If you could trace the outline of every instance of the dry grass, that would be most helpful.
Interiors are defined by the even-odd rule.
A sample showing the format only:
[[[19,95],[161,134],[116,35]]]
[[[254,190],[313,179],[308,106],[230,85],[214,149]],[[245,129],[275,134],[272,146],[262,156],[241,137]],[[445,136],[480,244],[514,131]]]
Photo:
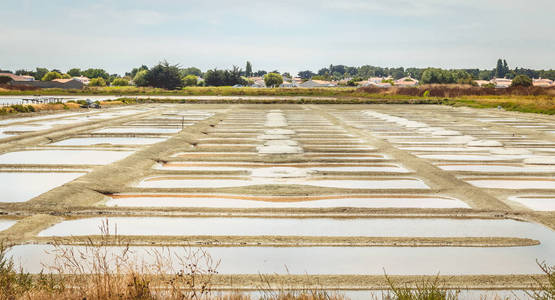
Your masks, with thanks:
[[[183,254],[172,252],[169,248],[147,251],[148,259],[138,259],[138,255],[117,234],[117,227],[114,233],[109,232],[110,225],[105,221],[100,227],[104,238],[97,241],[90,240],[85,247],[69,247],[56,242],[51,253],[55,257],[51,265],[45,265],[46,273],[31,275],[16,267],[13,261],[7,254],[8,248],[5,243],[0,243],[0,300],[9,299],[180,299],[201,299],[246,300],[255,296],[239,292],[218,293],[213,291],[213,278],[217,272],[219,261],[214,260],[203,248],[185,248]],[[264,285],[257,287],[257,298],[267,300],[286,300],[290,299],[311,300],[342,300],[347,298],[340,293],[333,293],[316,284],[311,284],[303,289],[288,285],[287,281],[280,282],[280,275],[260,275]],[[392,300],[423,300],[458,299],[460,292],[448,290],[438,275],[430,280],[406,283],[401,287],[385,274],[390,289],[382,294],[381,299]],[[535,278],[537,284],[527,294],[534,299],[554,299],[555,291],[555,266],[549,266],[544,263],[538,263],[545,276]]]
[[[543,262],[536,262],[544,275],[542,277],[533,277],[537,285],[531,288],[531,290],[526,292],[529,297],[536,300],[551,300],[555,299],[555,266],[550,266]],[[548,279],[546,284],[544,279]]]

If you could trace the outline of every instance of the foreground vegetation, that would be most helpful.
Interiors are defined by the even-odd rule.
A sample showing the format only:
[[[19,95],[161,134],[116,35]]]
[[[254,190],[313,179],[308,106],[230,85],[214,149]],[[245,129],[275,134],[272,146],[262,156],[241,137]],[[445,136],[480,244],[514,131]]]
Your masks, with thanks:
[[[136,259],[126,242],[117,235],[109,232],[110,227],[107,221],[100,227],[102,234],[98,241],[89,240],[86,245],[80,248],[71,248],[55,242],[54,247],[49,253],[55,257],[49,265],[45,265],[46,272],[35,275],[29,274],[18,268],[8,253],[9,248],[4,241],[0,243],[0,299],[231,299],[252,299],[252,295],[239,292],[220,293],[213,290],[213,280],[220,262],[215,260],[203,248],[186,248],[183,255],[179,255],[167,248],[159,251],[151,250],[146,254],[151,262]],[[431,300],[442,299],[459,299],[459,292],[446,289],[438,276],[430,280],[423,280],[415,285],[406,285],[400,288],[395,281],[385,275],[390,290],[382,294],[382,299],[398,300],[423,299]],[[260,299],[318,299],[347,299],[343,295],[328,292],[322,289],[310,288],[299,290],[290,289],[285,284],[274,286],[264,275],[260,275],[264,286],[259,287]],[[526,294],[533,299],[555,299],[555,266],[549,266],[544,263],[538,263],[543,273],[542,277],[534,277],[536,285]],[[112,246],[118,246],[114,251]]]
[[[125,104],[141,102],[164,101],[196,103],[204,102],[217,103],[249,102],[250,103],[267,103],[358,104],[385,103],[400,104],[441,104],[455,106],[466,106],[478,108],[495,108],[500,107],[506,110],[514,111],[549,114],[555,114],[555,88],[524,87],[501,89],[475,87],[464,85],[424,85],[419,87],[409,88],[350,88],[346,87],[330,88],[259,88],[205,87],[188,87],[178,90],[170,90],[146,87],[88,87],[82,90],[45,89],[41,90],[14,90],[0,89],[0,95],[98,95],[120,95],[126,102],[116,101],[107,102],[103,104]],[[253,96],[268,97],[263,99],[233,100],[226,99],[220,100],[196,100],[192,99],[182,100],[161,100],[135,99],[133,96],[238,96]]]

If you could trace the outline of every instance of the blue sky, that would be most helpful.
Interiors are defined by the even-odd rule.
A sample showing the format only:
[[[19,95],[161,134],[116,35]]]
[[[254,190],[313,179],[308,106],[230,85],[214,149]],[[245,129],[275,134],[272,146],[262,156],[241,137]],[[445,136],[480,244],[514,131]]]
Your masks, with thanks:
[[[498,57],[506,58],[511,68],[516,66],[543,69],[555,68],[555,0],[518,1],[512,0],[397,0],[382,1],[345,0],[261,1],[134,0],[104,1],[20,0],[3,2],[0,12],[0,69],[33,69],[37,66],[66,70],[72,67],[101,67],[112,73],[122,73],[142,64],[152,65],[163,59],[185,66],[195,66],[205,70],[209,68],[229,68],[233,65],[244,67],[246,60],[251,61],[254,69],[287,71],[293,73],[307,69],[315,71],[330,64],[423,67],[463,68],[468,67],[493,68]]]

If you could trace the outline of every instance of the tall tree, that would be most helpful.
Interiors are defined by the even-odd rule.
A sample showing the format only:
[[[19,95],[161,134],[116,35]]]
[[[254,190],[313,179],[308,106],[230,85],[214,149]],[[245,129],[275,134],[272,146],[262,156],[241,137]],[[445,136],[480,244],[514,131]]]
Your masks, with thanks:
[[[163,61],[149,70],[145,77],[145,79],[148,83],[149,86],[171,90],[182,88],[184,84],[180,74],[179,65],[170,65],[167,61]]]
[[[67,74],[69,74],[71,76],[76,77],[81,76],[81,70],[78,68],[73,68],[69,70],[68,69]]]
[[[248,77],[251,77],[252,75],[252,66],[250,62],[248,60],[246,63],[245,75]]]
[[[495,76],[498,78],[504,78],[510,71],[510,70],[506,61],[507,60],[498,59],[497,64],[495,71]]]
[[[311,77],[317,74],[315,74],[311,71],[309,70],[305,70],[307,71],[300,71],[299,70],[298,75],[300,78],[308,80],[308,79],[313,78]]]
[[[44,68],[38,68],[37,66],[36,71],[34,77],[35,75],[35,80],[41,80],[49,71],[48,69]]]

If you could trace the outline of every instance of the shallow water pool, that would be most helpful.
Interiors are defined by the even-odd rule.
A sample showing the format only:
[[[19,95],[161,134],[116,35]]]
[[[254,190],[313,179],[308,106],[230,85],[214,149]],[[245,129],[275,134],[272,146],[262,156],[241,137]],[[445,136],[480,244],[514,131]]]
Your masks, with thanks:
[[[54,172],[50,173],[14,172],[0,172],[0,182],[2,182],[2,194],[0,197],[0,202],[22,202],[27,201],[56,187],[57,187],[73,180],[87,173],[70,173]]]

